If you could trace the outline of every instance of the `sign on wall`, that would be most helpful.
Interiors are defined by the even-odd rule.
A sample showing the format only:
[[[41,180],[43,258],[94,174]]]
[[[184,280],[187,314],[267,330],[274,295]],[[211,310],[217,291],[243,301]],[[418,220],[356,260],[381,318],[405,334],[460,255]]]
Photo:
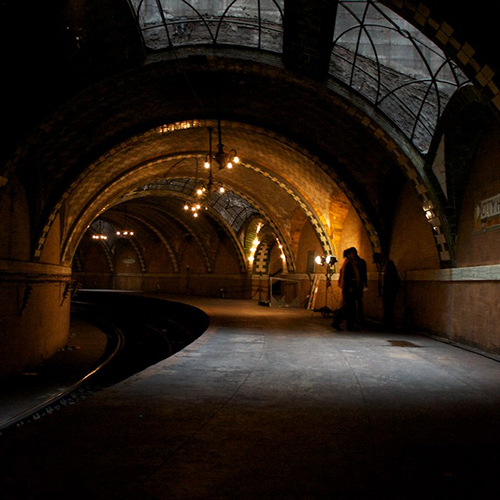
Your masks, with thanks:
[[[499,194],[484,200],[483,200],[476,205],[475,222],[475,230],[481,230],[500,227],[500,194]]]

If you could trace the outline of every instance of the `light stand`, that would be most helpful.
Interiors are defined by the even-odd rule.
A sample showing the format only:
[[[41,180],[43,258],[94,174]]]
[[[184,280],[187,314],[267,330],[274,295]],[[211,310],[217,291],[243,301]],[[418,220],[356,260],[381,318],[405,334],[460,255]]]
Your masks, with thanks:
[[[322,316],[329,316],[334,311],[328,307],[328,294],[331,287],[331,278],[334,272],[334,267],[337,260],[334,256],[329,255],[325,256],[317,256],[314,261],[319,265],[325,267],[325,276],[326,280],[325,293],[325,305],[319,309],[315,309],[315,312],[321,312]]]

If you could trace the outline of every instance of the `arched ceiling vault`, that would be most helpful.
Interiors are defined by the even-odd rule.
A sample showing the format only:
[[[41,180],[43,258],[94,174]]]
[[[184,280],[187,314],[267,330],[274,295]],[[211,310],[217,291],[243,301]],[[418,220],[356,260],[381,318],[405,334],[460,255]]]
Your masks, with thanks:
[[[162,235],[163,240],[168,243],[168,238],[172,233],[171,228],[166,229],[165,218],[173,220],[186,231],[192,235],[197,243],[200,251],[204,256],[207,272],[212,272],[214,265],[213,259],[206,251],[206,242],[202,240],[210,231],[206,227],[211,225],[207,217],[216,221],[216,226],[224,231],[232,245],[239,262],[241,272],[246,272],[246,261],[244,251],[234,232],[225,220],[216,211],[209,207],[197,220],[193,221],[192,216],[182,209],[186,198],[181,193],[165,190],[143,191],[139,190],[129,193],[126,197],[126,204],[137,220],[145,220],[140,217],[135,216],[135,212],[146,214],[143,210],[147,209],[147,215],[150,225],[154,228],[155,232]],[[120,205],[109,208],[106,213],[115,211]],[[150,217],[156,213],[160,220]]]
[[[118,51],[107,54],[97,42],[109,42],[109,31],[106,25],[105,35],[91,25],[96,16],[81,14],[73,20],[71,8],[62,18],[65,26],[79,27],[86,23],[96,42],[91,46],[104,57],[82,51],[74,68],[65,67],[64,61],[74,61],[75,44],[61,44],[58,35],[46,37],[40,53],[53,54],[47,47],[64,45],[65,58],[53,67],[53,83],[40,87],[41,96],[53,87],[52,93],[57,94],[72,78],[60,78],[69,74],[78,81],[84,73],[93,73],[82,86],[80,80],[70,92],[63,92],[64,103],[40,124],[20,149],[12,155],[1,173],[0,186],[4,186],[14,174],[24,183],[30,206],[34,260],[40,258],[47,235],[62,208],[67,209],[75,202],[81,209],[79,214],[64,219],[68,239],[76,220],[94,205],[78,190],[92,166],[105,157],[113,158],[115,148],[164,123],[180,123],[196,119],[214,119],[217,91],[223,96],[221,115],[226,122],[258,127],[269,135],[276,134],[302,149],[328,167],[327,172],[360,214],[373,240],[386,238],[388,233],[377,199],[376,181],[397,165],[414,186],[423,208],[436,212],[433,228],[442,263],[451,260],[446,222],[422,168],[422,159],[389,123],[368,105],[344,88],[303,72],[292,64],[285,45],[283,57],[234,47],[189,49],[146,58],[138,32],[130,29],[133,19],[128,17],[121,32],[116,22],[112,43],[123,42],[127,60],[112,61]],[[500,93],[494,68],[484,62],[488,57],[495,62],[497,56],[487,30],[467,25],[469,13],[449,2],[381,0],[424,32],[453,58],[496,109],[500,109]],[[111,198],[111,188],[103,192],[103,187],[113,181],[104,175],[101,184],[88,183],[91,195],[101,190],[101,200]],[[296,2],[313,17],[330,2]],[[16,113],[16,123],[32,115],[32,103],[46,101],[33,94],[26,113]],[[298,36],[313,35],[310,23],[304,22],[293,27],[307,31],[291,34]],[[96,14],[91,3],[77,11]],[[106,67],[106,80],[98,82],[104,73],[98,64]],[[156,161],[153,157],[142,156],[139,161]],[[106,7],[113,15],[115,6],[110,2]],[[474,36],[470,41],[465,36],[470,30]],[[480,43],[481,53],[476,52],[475,42]],[[457,30],[456,19],[464,24]],[[33,175],[33,165],[37,166],[37,175]],[[255,160],[257,164],[268,166],[265,162]],[[326,221],[328,212],[320,212]],[[174,152],[187,151],[187,147]]]
[[[398,158],[407,158],[371,120],[363,120],[350,108],[339,105],[345,101],[338,97],[330,96],[328,107],[318,96],[319,85],[309,83],[307,89],[293,77],[291,83],[297,86],[297,107],[283,103],[283,75],[270,86],[262,75],[224,73],[215,77],[209,70],[208,79],[213,78],[212,85],[225,90],[224,110],[244,116],[245,122],[224,120],[224,143],[243,151],[242,156],[279,174],[279,170],[297,166],[306,178],[314,173],[327,178],[331,191],[328,197],[318,196],[321,188],[306,196],[310,201],[342,196],[346,203],[356,201],[356,208],[370,229],[370,233],[375,241],[383,226],[378,215],[376,186],[380,170],[395,162],[395,150]],[[179,103],[184,114],[192,115],[193,96],[185,93],[185,85],[178,87],[175,71],[162,63],[145,69],[147,76],[134,73],[133,82],[111,89],[112,83],[99,90],[106,96],[100,96],[100,120],[87,109],[81,111],[80,122],[74,124],[75,134],[70,125],[65,148],[88,149],[99,136],[102,140],[101,148],[108,143],[102,154],[89,163],[85,161],[86,156],[82,151],[66,152],[60,156],[56,154],[61,142],[46,147],[54,152],[39,158],[41,182],[46,182],[43,214],[52,203],[52,209],[46,215],[48,221],[40,228],[38,243],[33,253],[39,258],[47,232],[58,211],[71,198],[66,217],[69,227],[75,222],[74,206],[84,213],[90,205],[93,196],[115,180],[120,171],[120,182],[124,181],[131,169],[135,169],[132,179],[141,173],[137,168],[140,162],[161,165],[164,156],[190,152],[201,153],[207,151],[207,137],[203,125],[211,121],[199,119],[199,126],[182,129],[183,122],[173,122],[173,134],[159,126],[142,133],[131,133],[149,123],[180,112]],[[79,132],[85,122],[94,127],[92,136],[83,144]],[[212,90],[199,83],[206,94],[204,102],[213,103]],[[328,228],[329,211],[321,209],[319,202],[318,211]],[[122,95],[123,89],[135,88],[133,95]],[[241,63],[242,69],[254,71],[258,68]],[[115,143],[128,129],[128,138]],[[264,122],[269,128],[253,125],[257,121]],[[197,111],[199,116],[208,113],[206,109]],[[121,120],[116,122],[115,113],[121,114]],[[138,83],[143,76],[146,87]],[[262,96],[262,84],[266,89],[266,95]],[[214,109],[211,105],[209,112],[213,117]],[[147,177],[156,175],[151,169]],[[162,81],[148,81],[154,77]],[[315,181],[320,187],[326,183]]]
[[[245,115],[245,122],[224,120],[224,141],[228,146],[238,148],[241,156],[284,177],[290,185],[298,184],[307,199],[316,204],[321,223],[329,223],[329,213],[320,200],[342,197],[353,204],[368,231],[374,249],[378,248],[384,222],[379,213],[379,180],[392,164],[397,164],[414,183],[423,202],[435,207],[424,186],[418,167],[381,125],[362,110],[337,95],[329,95],[326,89],[313,82],[297,88],[306,103],[298,109],[282,102],[283,71],[273,74],[273,85],[266,88],[266,100],[262,97],[261,75],[231,75],[228,60],[222,60],[226,71],[209,72],[215,62],[207,60],[210,79],[197,85],[206,92],[201,102],[213,103],[214,87],[225,90],[224,112]],[[145,179],[167,173],[164,167],[164,157],[192,152],[199,153],[207,150],[207,138],[204,126],[214,121],[200,119],[175,122],[169,126],[161,126],[132,136],[118,144],[114,143],[96,162],[81,165],[79,173],[68,189],[67,185],[56,200],[47,192],[46,200],[53,199],[54,207],[47,216],[48,220],[41,229],[34,253],[35,259],[40,257],[48,231],[59,210],[65,207],[65,220],[63,262],[69,262],[75,250],[72,241],[78,240],[85,224],[107,207],[109,201],[126,186],[133,187],[140,176]],[[148,91],[157,95],[147,103],[149,108],[141,108],[141,115],[171,113],[166,104],[171,105],[173,97],[160,92],[165,102],[157,102],[160,82],[145,82],[150,89],[135,89],[134,98]],[[49,158],[39,159],[48,169],[39,178],[49,177],[54,184],[72,164],[65,153],[66,165],[47,163]],[[165,74],[166,65],[148,68],[155,75],[178,84],[170,73]],[[193,95],[182,95],[182,90],[175,86],[175,101],[193,104]],[[103,101],[105,107],[118,105],[114,95]],[[269,129],[250,124],[257,119],[267,122]],[[191,78],[195,82],[200,77],[198,64]],[[113,117],[106,125],[105,136],[112,127]],[[135,106],[128,100],[125,113]],[[124,120],[115,125],[123,132]],[[103,128],[102,119],[95,125],[98,130]],[[280,133],[285,127],[290,129],[285,136]],[[313,91],[322,95],[311,100]],[[294,137],[300,137],[300,143],[294,141]],[[298,121],[297,111],[303,115]],[[272,112],[279,108],[279,115]],[[256,104],[248,107],[248,101]]]
[[[127,193],[120,201],[127,200],[127,201],[150,196],[169,198],[175,197],[176,208],[189,199],[195,200],[194,194],[195,178],[188,179],[175,177],[166,179],[166,182],[160,182],[142,186],[135,190]],[[253,211],[249,219],[246,219],[239,231],[243,230],[248,222],[255,217],[264,222],[272,228],[275,235],[282,243],[284,253],[286,258],[287,268],[289,272],[295,271],[295,259],[286,236],[286,228],[281,227],[282,220],[268,213],[266,209],[256,201],[255,197],[251,199],[250,195],[237,190],[233,181],[230,187],[230,192],[236,194],[237,197],[246,201],[252,207]],[[233,241],[239,258],[242,270],[246,270],[247,263],[245,251],[236,236],[240,237],[240,233],[226,222],[221,213],[216,209],[211,199],[208,213],[222,225]],[[171,180],[178,182],[185,182],[186,186],[182,192],[173,190],[172,186],[168,182]],[[231,176],[233,180],[243,176],[235,174]],[[273,200],[275,200],[279,192],[273,191]],[[189,211],[186,219],[192,221]],[[188,186],[186,181],[193,181]],[[226,189],[229,184],[225,181]],[[286,197],[282,196],[286,204]],[[244,262],[241,262],[241,257],[243,257]],[[259,190],[260,192],[262,187],[260,184]],[[254,197],[256,193],[251,193]],[[109,210],[113,210],[112,206]]]
[[[256,202],[276,221],[286,220],[296,203],[300,205],[315,228],[326,253],[333,253],[330,235],[332,199],[339,206],[349,206],[349,199],[337,185],[335,173],[313,156],[277,134],[246,124],[223,121],[223,142],[228,146],[236,148],[242,159],[242,164],[231,173],[215,172],[216,178]],[[54,220],[57,210],[64,206],[65,224],[63,237],[66,242],[64,249],[64,262],[70,261],[83,232],[95,217],[114,204],[123,195],[153,180],[187,176],[192,178],[196,176],[195,158],[203,158],[208,149],[206,127],[216,125],[212,120],[195,120],[156,128],[122,143],[89,167],[63,196],[49,220]],[[358,212],[363,216],[363,205],[358,203]],[[374,244],[377,245],[376,231],[372,231]],[[207,175],[200,169],[199,176]]]
[[[110,210],[106,212],[106,218],[103,220],[107,220],[110,216],[115,223],[119,227],[124,225],[124,216],[128,221],[132,221],[135,231],[137,231],[139,227],[143,231],[145,229],[155,235],[161,242],[170,258],[174,272],[179,272],[179,266],[178,258],[170,242],[162,230],[165,224],[155,224],[148,218],[132,213],[127,210],[126,212],[119,210],[117,213],[121,215],[120,219],[114,218],[112,217],[118,210]]]

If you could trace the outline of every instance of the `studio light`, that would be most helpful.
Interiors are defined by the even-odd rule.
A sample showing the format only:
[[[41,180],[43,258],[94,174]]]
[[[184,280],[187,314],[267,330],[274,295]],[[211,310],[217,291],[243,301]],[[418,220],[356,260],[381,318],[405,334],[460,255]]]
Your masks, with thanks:
[[[325,266],[333,266],[337,261],[337,259],[333,256],[329,255],[323,256],[318,256],[320,255],[316,256],[315,261],[318,265]]]

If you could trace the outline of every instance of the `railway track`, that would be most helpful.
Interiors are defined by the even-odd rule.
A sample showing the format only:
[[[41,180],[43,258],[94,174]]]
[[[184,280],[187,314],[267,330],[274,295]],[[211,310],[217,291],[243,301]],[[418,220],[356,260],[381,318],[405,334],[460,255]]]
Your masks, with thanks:
[[[112,385],[178,352],[197,338],[205,331],[209,323],[208,316],[198,309],[188,305],[164,300],[125,293],[97,291],[80,291],[72,303],[72,315],[96,326],[106,334],[108,339],[105,352],[98,364],[79,380],[73,382],[56,394],[38,403],[0,426],[0,433],[41,418],[65,407],[72,405],[94,393]]]

